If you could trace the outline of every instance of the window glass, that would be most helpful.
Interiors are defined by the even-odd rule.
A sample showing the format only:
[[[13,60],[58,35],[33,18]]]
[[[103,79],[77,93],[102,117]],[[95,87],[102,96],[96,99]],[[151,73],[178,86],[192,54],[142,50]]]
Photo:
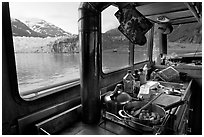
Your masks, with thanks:
[[[33,2],[11,2],[10,7],[11,21],[15,54],[17,74],[18,84],[20,95],[24,98],[30,98],[37,95],[41,93],[39,89],[43,89],[43,94],[47,88],[48,89],[55,85],[66,84],[71,81],[79,79],[79,56],[78,33],[78,11],[79,3],[75,2],[50,2],[46,3],[42,2],[37,3]]]
[[[145,36],[147,40],[146,44],[145,44],[141,46],[142,45],[136,45],[135,43],[134,48],[134,64],[144,61],[145,61],[149,60],[148,49],[148,45],[149,37],[151,29],[145,34]]]
[[[201,47],[202,41],[202,25],[203,24],[195,22],[197,23],[183,24],[174,26],[173,25],[174,29],[172,33],[168,35],[167,40],[168,38],[167,53],[167,54],[169,57],[178,55],[189,54],[197,54],[202,53],[202,45]]]
[[[176,57],[193,56],[191,57],[199,55],[200,57],[202,54],[202,24],[200,23],[188,23],[190,24],[186,24],[174,25],[173,28],[174,28],[172,32],[168,35],[167,36],[167,52],[166,59],[174,58]],[[160,57],[159,56],[159,42],[158,33],[159,33],[156,26],[155,27],[154,32],[154,36],[153,55],[153,61],[158,62]]]
[[[113,6],[109,6],[109,7],[105,9],[102,13],[102,70],[105,74],[106,73],[122,69],[129,66],[129,40],[118,30],[118,26],[120,25],[117,19],[114,14],[118,11],[118,8]]]

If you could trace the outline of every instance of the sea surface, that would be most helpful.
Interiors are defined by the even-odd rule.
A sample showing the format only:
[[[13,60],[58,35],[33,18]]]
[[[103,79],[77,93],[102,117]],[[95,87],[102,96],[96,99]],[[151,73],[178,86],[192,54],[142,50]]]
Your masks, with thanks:
[[[59,54],[45,53],[16,53],[15,56],[16,60],[17,76],[19,91],[21,92],[25,92],[29,90],[39,89],[40,88],[47,87],[64,82],[68,82],[71,80],[75,79],[79,79],[80,75],[79,68],[79,54],[68,54],[64,53]],[[116,51],[118,52],[109,51],[108,52],[104,52],[102,56],[102,69],[104,73],[106,73],[123,68],[127,67],[128,66],[129,54],[128,52],[124,52]],[[144,61],[148,59],[147,54],[143,51],[137,51],[135,54],[135,62],[140,61]]]
[[[68,54],[64,53],[59,54],[45,53],[16,53],[15,55],[16,61],[17,75],[19,91],[21,92],[25,92],[29,90],[37,89],[45,87],[48,87],[52,85],[57,84],[79,78],[80,77],[79,66],[79,54]],[[109,52],[103,54],[103,70],[104,72],[108,72],[122,68],[128,66],[128,60],[129,56],[128,53],[122,53],[118,52],[118,53]]]

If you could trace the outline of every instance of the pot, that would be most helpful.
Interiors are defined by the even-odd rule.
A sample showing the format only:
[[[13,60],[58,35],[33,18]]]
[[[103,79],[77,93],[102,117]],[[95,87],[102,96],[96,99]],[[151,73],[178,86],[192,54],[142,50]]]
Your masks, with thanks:
[[[122,84],[118,84],[114,90],[115,91],[112,91],[108,92],[106,96],[105,95],[104,100],[106,107],[106,111],[110,112],[117,115],[118,113],[118,111],[122,109],[124,105],[132,100],[132,98],[128,93],[124,92],[123,93],[123,89]]]

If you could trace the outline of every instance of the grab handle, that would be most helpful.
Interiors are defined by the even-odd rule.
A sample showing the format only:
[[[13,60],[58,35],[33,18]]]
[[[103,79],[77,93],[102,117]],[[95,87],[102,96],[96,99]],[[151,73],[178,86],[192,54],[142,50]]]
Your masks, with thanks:
[[[129,117],[123,114],[121,114],[125,111],[123,110],[119,110],[119,112],[118,112],[121,117],[125,118],[129,118]]]

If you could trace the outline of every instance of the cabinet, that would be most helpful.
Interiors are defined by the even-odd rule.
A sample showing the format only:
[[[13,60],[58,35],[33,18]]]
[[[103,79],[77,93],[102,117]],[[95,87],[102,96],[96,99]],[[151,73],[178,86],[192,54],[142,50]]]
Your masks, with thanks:
[[[184,92],[183,100],[185,100],[185,104],[182,105],[177,108],[175,112],[172,116],[173,116],[173,120],[172,124],[173,123],[172,127],[174,131],[174,134],[179,135],[189,134],[191,131],[191,124],[189,119],[191,118],[191,110],[192,112],[191,103],[191,91],[190,89],[192,81],[191,81],[186,89],[185,94]]]

